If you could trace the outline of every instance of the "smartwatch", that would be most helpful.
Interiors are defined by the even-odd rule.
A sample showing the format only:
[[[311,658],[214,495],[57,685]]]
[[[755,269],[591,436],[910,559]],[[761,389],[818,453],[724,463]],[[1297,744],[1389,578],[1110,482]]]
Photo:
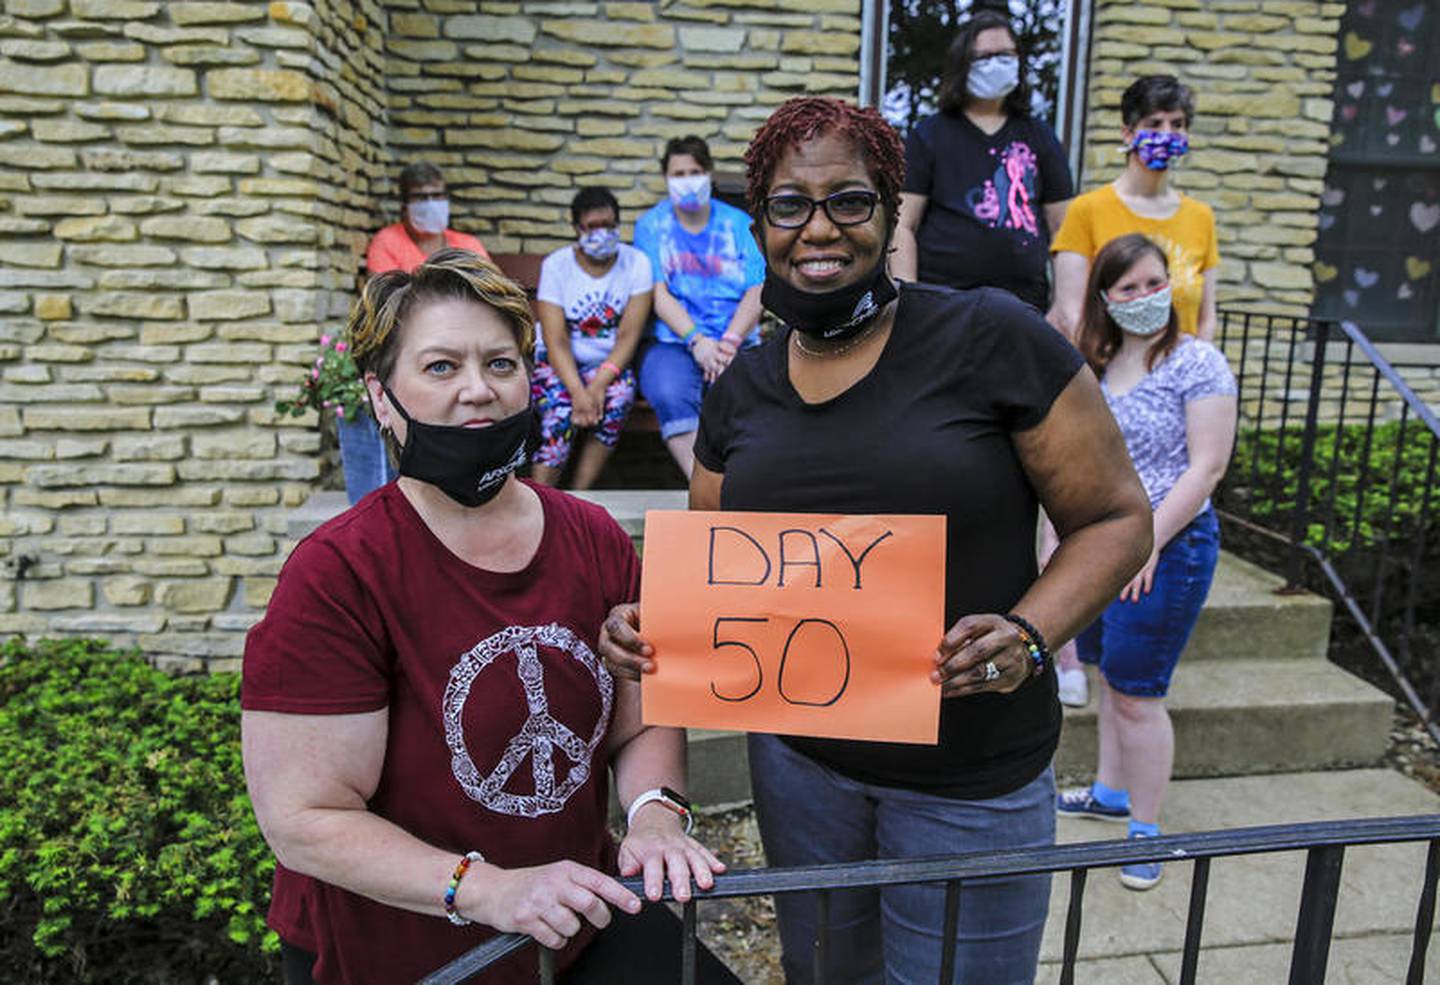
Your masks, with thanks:
[[[693,827],[693,809],[690,801],[681,794],[669,787],[664,786],[645,791],[635,798],[629,807],[627,813],[627,829],[632,825],[634,816],[641,807],[654,802],[683,818],[685,825],[685,833],[689,834]]]

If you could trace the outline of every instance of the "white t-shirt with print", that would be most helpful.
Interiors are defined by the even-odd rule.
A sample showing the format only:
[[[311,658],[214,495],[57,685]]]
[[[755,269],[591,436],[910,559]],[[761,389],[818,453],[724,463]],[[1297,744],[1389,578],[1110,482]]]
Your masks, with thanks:
[[[620,244],[615,262],[602,277],[594,277],[583,269],[575,255],[575,247],[568,245],[550,253],[542,263],[536,300],[552,303],[563,310],[575,362],[582,368],[595,367],[607,359],[612,351],[623,311],[632,296],[650,291],[653,285],[650,262],[643,252],[627,244]],[[537,359],[545,359],[544,344],[537,327]]]

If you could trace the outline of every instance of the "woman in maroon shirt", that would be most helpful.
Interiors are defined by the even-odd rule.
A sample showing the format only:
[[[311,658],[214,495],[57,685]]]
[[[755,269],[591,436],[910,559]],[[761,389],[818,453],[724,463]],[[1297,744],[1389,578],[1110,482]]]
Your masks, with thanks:
[[[565,981],[665,980],[664,957],[679,959],[678,922],[662,907],[646,908],[610,874],[643,874],[646,896],[657,900],[667,877],[677,900],[710,885],[723,864],[687,834],[682,731],[641,725],[637,685],[613,681],[593,651],[608,608],[638,595],[638,563],[627,536],[602,509],[514,477],[532,442],[529,367],[534,321],[523,293],[491,264],[464,250],[433,254],[414,274],[392,273],[370,281],[351,319],[350,336],[379,421],[399,453],[400,478],[301,541],[283,570],[264,619],[247,637],[242,700],[245,768],[258,821],[278,860],[270,923],[283,939],[287,982],[412,982],[501,931],[523,931],[559,953]],[[613,765],[620,803],[630,805],[628,834],[617,848],[607,833],[608,775]],[[487,973],[485,982],[533,982],[534,957],[521,955]],[[711,981],[734,981],[712,959]],[[674,947],[654,946],[653,935],[675,937]]]

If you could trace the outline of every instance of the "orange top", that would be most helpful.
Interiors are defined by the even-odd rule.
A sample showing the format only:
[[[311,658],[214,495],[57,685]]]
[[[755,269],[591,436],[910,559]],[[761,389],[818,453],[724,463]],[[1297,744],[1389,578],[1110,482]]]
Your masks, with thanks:
[[[1129,233],[1143,233],[1166,253],[1175,307],[1182,332],[1196,335],[1204,283],[1204,273],[1220,264],[1214,214],[1209,206],[1183,194],[1177,212],[1163,220],[1138,216],[1123,203],[1111,183],[1072,200],[1064,220],[1050,247],[1052,253],[1064,251],[1077,253],[1091,261],[1109,241]]]
[[[367,272],[372,275],[398,270],[410,273],[426,259],[426,255],[410,236],[400,222],[381,229],[372,240],[366,254]],[[490,256],[479,240],[468,234],[447,229],[443,233],[447,246],[470,250],[489,260]]]

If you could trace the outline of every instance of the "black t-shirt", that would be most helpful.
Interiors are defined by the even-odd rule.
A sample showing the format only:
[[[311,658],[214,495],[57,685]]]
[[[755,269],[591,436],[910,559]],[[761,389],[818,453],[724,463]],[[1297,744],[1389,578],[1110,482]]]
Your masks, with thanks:
[[[907,173],[904,191],[929,198],[918,232],[918,280],[961,288],[992,286],[1007,289],[1042,311],[1048,306],[1049,288],[1046,272],[1050,239],[1042,205],[1071,199],[1073,187],[1065,155],[1052,129],[1040,119],[1011,117],[996,133],[987,135],[964,115],[939,113],[926,118],[914,127],[906,142]]]
[[[727,510],[869,514],[939,514],[947,516],[945,626],[969,613],[1008,612],[1037,576],[1035,549],[1037,497],[1020,464],[1011,435],[1041,423],[1054,400],[1084,363],[1079,354],[1032,309],[1001,290],[958,291],[916,283],[902,287],[893,331],[874,369],[842,394],[820,404],[806,404],[792,386],[787,369],[788,340],[784,333],[759,348],[742,353],[710,389],[703,406],[695,449],[699,463],[723,476],[721,507]],[[981,799],[1009,793],[1040,775],[1054,753],[1061,723],[1053,670],[1008,695],[988,694],[942,701],[938,746],[787,737],[794,748],[856,780],[967,799]]]

